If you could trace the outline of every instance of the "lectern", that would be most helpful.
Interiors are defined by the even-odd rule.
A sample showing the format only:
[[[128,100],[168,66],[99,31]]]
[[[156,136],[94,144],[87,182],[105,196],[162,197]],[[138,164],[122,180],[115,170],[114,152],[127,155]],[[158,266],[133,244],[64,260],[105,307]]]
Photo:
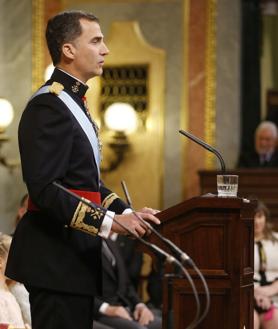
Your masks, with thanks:
[[[208,315],[198,328],[203,329],[253,329],[253,245],[254,241],[253,224],[253,214],[255,202],[239,198],[221,198],[211,195],[192,198],[161,212],[158,216],[161,220],[160,231],[164,236],[170,239],[191,257],[204,275],[209,287],[211,299],[211,305]],[[169,301],[173,310],[173,329],[185,329],[194,318],[196,307],[194,296],[189,284],[185,278],[174,278],[172,284],[172,298],[168,297],[167,279],[164,280],[163,301],[163,329],[167,328],[167,317],[169,310]],[[196,284],[202,305],[204,305],[205,297],[203,287],[199,278],[190,270],[192,276]],[[150,235],[151,241],[162,246],[156,236]]]

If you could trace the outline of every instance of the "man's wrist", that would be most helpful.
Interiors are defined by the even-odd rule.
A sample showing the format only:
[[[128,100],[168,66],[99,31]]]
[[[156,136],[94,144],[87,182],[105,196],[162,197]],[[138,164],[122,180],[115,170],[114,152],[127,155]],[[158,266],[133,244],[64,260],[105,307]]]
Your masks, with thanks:
[[[128,214],[133,212],[134,211],[130,208],[126,208],[122,213],[123,214]]]
[[[110,233],[112,227],[113,221],[115,214],[115,213],[111,211],[107,211],[104,218],[101,226],[99,230],[98,235],[103,238],[105,238],[107,239]]]
[[[105,302],[103,303],[102,303],[99,309],[99,312],[102,314],[106,314],[107,309],[109,306],[109,304]]]
[[[147,307],[144,303],[140,302],[141,303],[136,304],[135,309],[138,309],[142,308]]]

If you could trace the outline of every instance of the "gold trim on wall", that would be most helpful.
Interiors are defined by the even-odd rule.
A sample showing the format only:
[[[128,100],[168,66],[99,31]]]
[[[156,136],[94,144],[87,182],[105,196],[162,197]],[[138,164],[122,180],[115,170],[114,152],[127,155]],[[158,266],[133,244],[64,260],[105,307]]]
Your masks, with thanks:
[[[188,56],[189,48],[189,30],[188,28],[189,24],[190,2],[189,0],[184,0],[183,3],[183,14],[184,12],[183,19],[183,69],[182,67],[183,72],[182,76],[183,76],[182,84],[181,101],[181,119],[182,127],[180,128],[183,128],[187,130],[188,126],[189,114],[189,100],[188,102],[189,94],[189,80],[188,76],[189,54]]]
[[[171,3],[178,2],[178,0],[82,0],[82,4],[90,3],[91,4],[111,4],[128,3],[132,4],[141,3]],[[64,0],[64,3],[66,7],[75,6],[77,2],[76,0]]]
[[[189,31],[190,7],[190,0],[184,0],[183,3],[183,63],[182,85],[181,98],[181,107],[180,120],[181,124],[180,128],[183,129],[188,130],[189,120],[189,76],[188,72],[189,72],[188,68],[189,64]],[[182,170],[182,181],[184,182],[183,187],[183,195],[186,195],[187,189],[187,162],[184,163],[185,170]],[[181,147],[181,159],[185,159],[185,155],[187,154],[188,150],[188,145],[187,140],[183,140]]]
[[[44,48],[43,44],[44,40],[44,0],[32,0],[32,90],[33,92],[40,87],[43,82],[44,70]]]
[[[206,142],[211,145],[215,145],[215,135],[216,125],[215,121],[216,113],[216,4],[217,0],[209,0],[208,3],[207,19],[206,56],[206,79],[205,102],[205,131],[204,133]],[[209,152],[206,152],[205,159],[205,165],[207,169],[212,169],[214,166],[214,162],[215,158],[213,154]]]

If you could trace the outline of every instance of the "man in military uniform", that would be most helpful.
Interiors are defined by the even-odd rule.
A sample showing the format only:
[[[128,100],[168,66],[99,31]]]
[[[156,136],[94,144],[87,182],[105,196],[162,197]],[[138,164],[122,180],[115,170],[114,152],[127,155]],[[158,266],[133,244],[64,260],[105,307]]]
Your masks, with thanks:
[[[129,227],[137,235],[143,236],[147,231],[146,226],[139,221],[133,213],[125,213],[127,205],[108,189],[104,187],[100,179],[100,153],[96,127],[84,104],[83,97],[87,90],[86,81],[92,77],[101,75],[105,57],[108,53],[97,18],[93,15],[78,11],[62,12],[48,21],[46,33],[48,47],[56,70],[50,79],[29,101],[23,113],[19,126],[19,143],[22,165],[23,177],[28,189],[29,197],[28,211],[20,222],[15,232],[7,264],[6,273],[8,277],[24,283],[30,293],[30,297],[33,329],[91,329],[93,320],[93,306],[94,296],[101,293],[101,238],[107,238],[111,230],[121,234],[126,234],[125,230],[115,222],[113,218]],[[57,182],[73,192],[94,203],[94,208],[89,207],[56,186],[52,182]],[[149,211],[143,212],[139,215],[146,220],[159,224],[159,220]]]

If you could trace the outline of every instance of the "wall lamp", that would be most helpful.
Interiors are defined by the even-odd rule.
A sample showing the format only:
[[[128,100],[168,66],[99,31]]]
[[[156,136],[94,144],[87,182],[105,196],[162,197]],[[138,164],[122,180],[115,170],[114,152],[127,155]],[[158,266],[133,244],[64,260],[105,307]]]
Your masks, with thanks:
[[[9,101],[3,98],[0,98],[0,152],[4,143],[10,140],[10,138],[9,137],[5,135],[6,128],[10,125],[13,119],[14,115],[13,107]],[[17,165],[9,162],[3,154],[1,153],[0,153],[0,163],[6,167],[11,168],[12,168]]]
[[[128,103],[116,102],[107,107],[104,113],[104,125],[112,134],[112,139],[106,143],[112,151],[114,156],[107,160],[108,165],[101,168],[102,172],[110,172],[116,169],[122,162],[126,153],[130,149],[130,144],[127,135],[133,132],[137,129],[138,121],[136,112],[134,108]]]

